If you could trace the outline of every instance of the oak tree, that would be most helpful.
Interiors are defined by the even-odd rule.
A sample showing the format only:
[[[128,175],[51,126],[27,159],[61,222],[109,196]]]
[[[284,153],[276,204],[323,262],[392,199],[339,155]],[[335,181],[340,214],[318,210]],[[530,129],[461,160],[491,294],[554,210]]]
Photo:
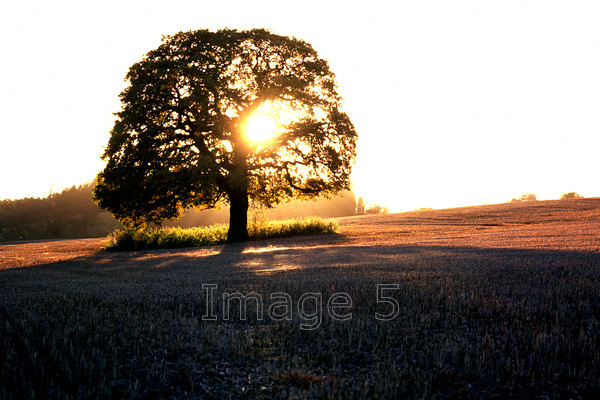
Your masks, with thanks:
[[[350,119],[342,110],[334,75],[327,64],[308,43],[299,39],[277,35],[263,29],[244,31],[225,29],[214,32],[203,30],[185,32],[163,37],[161,45],[131,67],[126,77],[128,85],[120,95],[122,107],[118,114],[103,156],[107,166],[98,174],[94,197],[100,206],[109,210],[127,226],[142,227],[148,223],[177,218],[186,207],[211,208],[223,203],[230,204],[229,242],[248,240],[247,214],[250,201],[269,207],[292,198],[312,198],[319,195],[328,196],[349,188],[357,135]],[[253,141],[248,132],[249,125],[257,115],[274,121],[274,129],[263,123],[260,127],[273,130],[272,136]]]

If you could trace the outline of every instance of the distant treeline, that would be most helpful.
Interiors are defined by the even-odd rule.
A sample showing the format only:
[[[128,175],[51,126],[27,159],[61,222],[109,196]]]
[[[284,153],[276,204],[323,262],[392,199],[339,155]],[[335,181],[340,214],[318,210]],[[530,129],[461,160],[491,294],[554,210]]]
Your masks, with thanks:
[[[8,240],[58,238],[71,238],[94,237],[102,236],[121,226],[109,213],[99,208],[92,199],[92,190],[94,182],[78,186],[74,186],[59,193],[54,193],[44,198],[27,198],[15,200],[0,200],[0,240]]]
[[[248,218],[250,223],[257,219],[261,219],[280,220],[278,219],[318,216],[327,218],[349,216],[356,215],[356,199],[354,193],[350,191],[345,191],[335,198],[329,199],[320,198],[314,201],[307,201],[293,200],[289,202],[281,204],[271,209],[249,209]],[[224,224],[229,222],[229,207],[223,207],[218,210],[188,210],[182,217],[175,221],[164,221],[163,226],[177,227],[186,228],[198,226],[208,226],[220,223]]]
[[[79,238],[104,236],[115,229],[123,227],[111,214],[97,206],[92,199],[92,190],[95,184],[94,182],[74,187],[55,193],[43,198],[27,198],[15,200],[0,200],[0,241],[58,238]],[[249,219],[277,219],[314,216],[329,217],[349,216],[357,214],[357,200],[353,192],[349,191],[331,199],[318,199],[314,201],[294,201],[282,204],[272,209],[249,211]],[[217,210],[188,210],[178,221],[165,221],[163,225],[184,227],[205,226],[228,222],[229,212],[227,206]],[[360,215],[365,212],[359,208]]]

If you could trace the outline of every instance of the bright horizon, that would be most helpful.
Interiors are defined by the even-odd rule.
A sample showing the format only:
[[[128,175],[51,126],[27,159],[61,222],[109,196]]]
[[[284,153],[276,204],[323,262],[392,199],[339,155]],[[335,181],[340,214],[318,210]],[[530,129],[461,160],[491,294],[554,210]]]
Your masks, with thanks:
[[[0,4],[0,26],[6,58],[0,65],[2,136],[0,151],[0,198],[42,197],[70,186],[91,181],[103,166],[100,156],[109,138],[125,77],[130,66],[160,44],[161,36],[191,29],[268,28],[277,34],[294,36],[311,43],[336,74],[345,109],[359,133],[357,162],[352,176],[356,195],[396,211],[426,207],[439,208],[504,202],[523,193],[535,193],[539,199],[555,199],[572,190],[586,197],[600,197],[597,155],[600,139],[600,4],[592,1],[559,2],[553,1],[434,1],[349,3],[308,1],[294,7],[273,1],[209,3],[174,1],[167,8],[159,2],[104,2],[96,7],[78,2],[35,2]]]

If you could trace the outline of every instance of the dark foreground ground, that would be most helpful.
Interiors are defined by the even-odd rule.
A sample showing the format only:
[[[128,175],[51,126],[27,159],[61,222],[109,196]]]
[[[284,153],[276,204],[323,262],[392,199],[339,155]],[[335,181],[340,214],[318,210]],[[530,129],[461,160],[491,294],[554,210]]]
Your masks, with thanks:
[[[241,245],[128,253],[100,253],[100,239],[0,244],[0,398],[177,398],[518,398],[559,399],[596,398],[600,385],[600,199],[513,204],[340,219],[340,235],[275,240]],[[237,299],[231,300],[229,313],[223,298],[246,295],[246,313]]]

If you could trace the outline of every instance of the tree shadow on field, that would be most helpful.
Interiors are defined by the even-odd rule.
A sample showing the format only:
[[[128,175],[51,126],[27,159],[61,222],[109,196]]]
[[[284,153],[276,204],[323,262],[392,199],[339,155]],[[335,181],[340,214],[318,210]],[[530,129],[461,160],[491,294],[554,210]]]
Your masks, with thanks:
[[[99,279],[129,281],[172,281],[183,280],[196,283],[223,280],[287,279],[302,274],[309,274],[314,277],[347,278],[355,274],[392,280],[410,272],[437,274],[460,271],[472,274],[502,274],[509,273],[518,276],[542,269],[587,270],[586,275],[597,274],[600,267],[600,253],[595,252],[435,245],[396,245],[383,244],[363,245],[349,244],[342,235],[332,235],[328,238],[318,237],[288,238],[261,242],[254,242],[195,248],[126,252],[99,252],[67,260],[30,267],[16,268],[0,271],[0,285],[18,275],[25,280],[29,274],[43,275],[45,279],[75,279],[88,280]]]

